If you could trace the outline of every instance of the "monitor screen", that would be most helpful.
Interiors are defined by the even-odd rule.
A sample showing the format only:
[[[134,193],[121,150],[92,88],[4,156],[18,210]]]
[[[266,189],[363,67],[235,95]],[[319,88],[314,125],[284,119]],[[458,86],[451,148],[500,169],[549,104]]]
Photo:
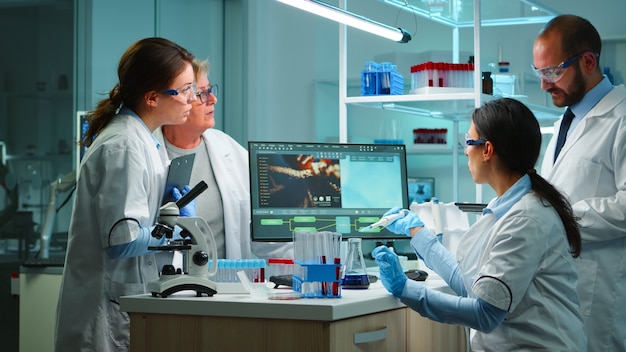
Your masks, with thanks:
[[[367,239],[385,239],[406,238],[383,229],[359,232],[363,228],[378,220],[386,211],[393,207],[408,208],[406,153],[405,145],[274,142],[249,142],[251,194],[252,241],[291,241],[294,232],[331,231],[341,233],[343,238],[357,237]]]

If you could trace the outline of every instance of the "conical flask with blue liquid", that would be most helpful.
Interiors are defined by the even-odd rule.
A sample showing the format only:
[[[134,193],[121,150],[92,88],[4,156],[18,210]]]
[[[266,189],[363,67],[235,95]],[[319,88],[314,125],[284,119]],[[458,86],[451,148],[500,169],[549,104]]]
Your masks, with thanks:
[[[347,289],[367,289],[369,286],[369,280],[366,269],[365,263],[362,252],[361,238],[348,238],[348,254],[346,260],[346,264],[342,281],[342,288]]]

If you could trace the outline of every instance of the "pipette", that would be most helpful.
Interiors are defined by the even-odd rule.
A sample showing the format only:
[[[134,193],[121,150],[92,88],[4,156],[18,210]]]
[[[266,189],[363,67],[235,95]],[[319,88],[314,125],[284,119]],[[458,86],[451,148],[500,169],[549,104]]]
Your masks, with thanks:
[[[401,209],[398,213],[387,215],[389,216],[384,216],[378,221],[372,224],[367,226],[360,229],[359,232],[367,232],[377,227],[385,227],[392,223],[398,219],[403,217],[407,215],[409,211],[409,210],[405,209]]]

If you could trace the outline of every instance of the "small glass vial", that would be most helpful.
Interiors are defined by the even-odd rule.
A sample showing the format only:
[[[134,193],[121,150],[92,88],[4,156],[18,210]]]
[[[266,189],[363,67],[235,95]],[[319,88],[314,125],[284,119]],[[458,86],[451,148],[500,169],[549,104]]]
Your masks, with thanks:
[[[342,288],[347,289],[367,289],[369,286],[369,279],[366,270],[366,268],[362,252],[361,242],[361,238],[348,238],[348,252],[344,274],[342,281]]]

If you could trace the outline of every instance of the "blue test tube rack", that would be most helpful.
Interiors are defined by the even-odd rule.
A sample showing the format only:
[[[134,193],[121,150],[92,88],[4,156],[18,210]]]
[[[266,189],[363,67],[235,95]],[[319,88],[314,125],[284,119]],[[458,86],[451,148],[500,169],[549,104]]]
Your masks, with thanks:
[[[365,62],[365,69],[361,71],[361,96],[386,95],[402,95],[404,92],[404,80],[402,75],[397,70],[397,66],[387,62],[378,64],[378,63],[371,61]]]
[[[341,277],[340,279],[341,264],[314,264],[302,263],[296,260],[295,262],[294,273],[292,277],[292,283],[293,291],[300,293],[302,298],[341,298]]]

